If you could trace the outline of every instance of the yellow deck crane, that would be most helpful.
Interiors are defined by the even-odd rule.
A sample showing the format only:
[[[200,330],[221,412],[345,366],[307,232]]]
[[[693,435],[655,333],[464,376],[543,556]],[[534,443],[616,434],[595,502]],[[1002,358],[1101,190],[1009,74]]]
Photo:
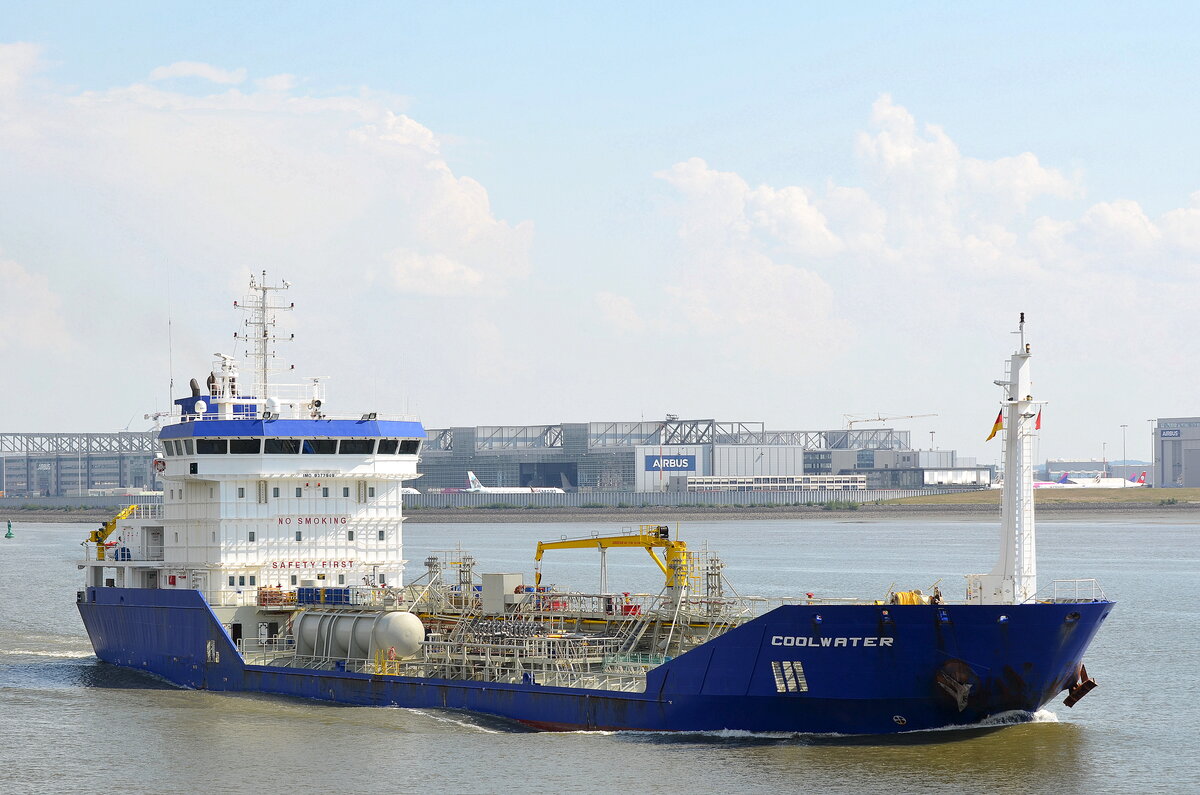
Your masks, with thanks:
[[[102,562],[105,558],[105,541],[116,529],[118,522],[130,517],[137,509],[138,505],[129,505],[101,527],[89,534],[88,541],[96,544],[96,559]]]
[[[555,549],[597,549],[601,552],[600,581],[600,593],[607,593],[606,551],[610,548],[625,547],[644,548],[662,571],[668,588],[681,588],[687,585],[687,548],[685,542],[669,539],[669,526],[648,524],[639,526],[638,532],[611,536],[597,536],[548,542],[539,542],[535,556],[535,586],[541,583],[541,560],[545,551]],[[656,554],[655,549],[664,549],[665,561]]]

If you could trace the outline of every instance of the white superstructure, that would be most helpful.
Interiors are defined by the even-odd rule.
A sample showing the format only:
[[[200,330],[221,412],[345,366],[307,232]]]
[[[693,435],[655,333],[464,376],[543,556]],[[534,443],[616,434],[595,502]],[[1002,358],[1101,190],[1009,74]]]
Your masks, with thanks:
[[[270,305],[270,294],[289,285],[270,286],[252,279],[250,299],[235,305],[248,311],[247,334],[254,382],[248,393],[239,388],[237,359],[220,353],[202,389],[194,379],[190,396],[177,400],[177,412],[159,433],[164,455],[157,463],[164,483],[162,505],[140,505],[92,535],[86,567],[88,585],[144,588],[201,590],[211,605],[239,605],[257,589],[336,588],[401,585],[404,568],[402,534],[404,481],[418,477],[416,466],[424,429],[410,418],[383,418],[376,413],[339,415],[329,411],[319,380],[297,386],[268,384],[274,353],[268,345],[285,337],[275,334],[275,311],[292,307]]]

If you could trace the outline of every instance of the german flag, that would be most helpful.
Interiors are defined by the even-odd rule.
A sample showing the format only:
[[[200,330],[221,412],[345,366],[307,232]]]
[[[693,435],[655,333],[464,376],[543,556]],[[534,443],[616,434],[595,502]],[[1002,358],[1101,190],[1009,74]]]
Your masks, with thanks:
[[[995,437],[998,432],[1003,429],[1003,424],[1002,409],[998,414],[990,434],[984,441],[989,441]]]

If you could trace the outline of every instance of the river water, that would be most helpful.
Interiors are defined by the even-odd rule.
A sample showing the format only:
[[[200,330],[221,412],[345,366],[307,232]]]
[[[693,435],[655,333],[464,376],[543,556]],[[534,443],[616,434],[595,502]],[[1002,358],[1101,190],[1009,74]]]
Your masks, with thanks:
[[[1118,605],[1085,660],[1099,687],[1071,710],[1056,702],[1026,724],[976,730],[918,733],[885,739],[717,734],[531,733],[505,722],[458,713],[346,707],[286,698],[179,690],[150,677],[97,662],[74,606],[81,541],[92,524],[14,524],[15,539],[0,540],[0,793],[337,791],[342,792],[656,792],[1089,793],[1200,792],[1200,763],[1193,747],[1200,732],[1200,635],[1195,612],[1200,584],[1200,525],[1193,516],[1158,520],[1041,521],[1038,542],[1040,580],[1095,576]],[[859,521],[837,515],[827,520],[706,521],[686,524],[681,535],[693,548],[707,540],[726,562],[726,576],[742,594],[882,597],[890,587],[927,589],[937,580],[950,600],[962,598],[962,573],[990,570],[999,535],[995,521]],[[620,530],[620,524],[409,524],[405,528],[410,578],[430,551],[462,546],[480,561],[479,571],[531,572],[535,541]],[[614,590],[658,591],[661,574],[640,550],[609,553],[609,583]],[[595,552],[547,552],[544,579],[582,590],[596,589],[598,562]]]

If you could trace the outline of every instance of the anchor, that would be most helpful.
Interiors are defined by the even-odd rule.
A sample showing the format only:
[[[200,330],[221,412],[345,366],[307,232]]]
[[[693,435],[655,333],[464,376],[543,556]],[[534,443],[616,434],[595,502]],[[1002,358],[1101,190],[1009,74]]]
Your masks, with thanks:
[[[1068,696],[1063,702],[1065,706],[1072,707],[1089,692],[1097,686],[1097,682],[1088,676],[1085,666],[1081,663],[1078,670],[1076,683],[1068,689]]]

